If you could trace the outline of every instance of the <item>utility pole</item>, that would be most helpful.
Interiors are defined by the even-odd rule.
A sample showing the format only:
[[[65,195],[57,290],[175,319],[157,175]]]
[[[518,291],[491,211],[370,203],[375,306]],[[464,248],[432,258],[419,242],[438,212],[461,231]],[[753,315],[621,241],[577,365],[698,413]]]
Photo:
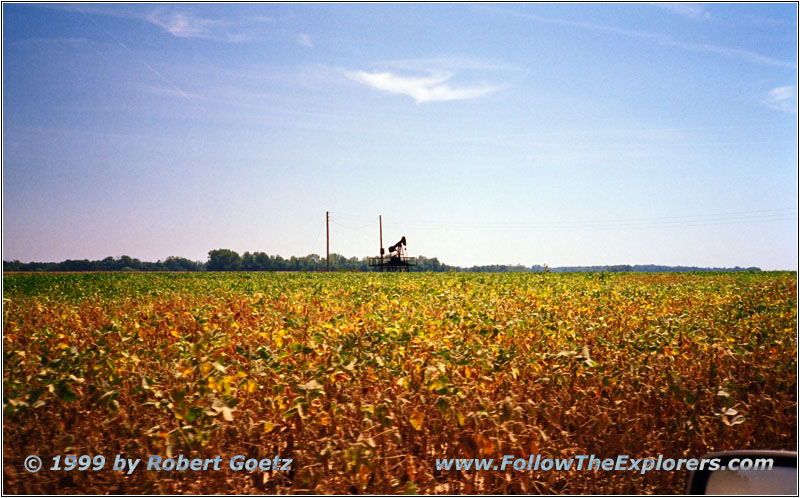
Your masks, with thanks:
[[[379,223],[380,245],[380,253],[381,271],[383,271],[383,261],[384,249],[382,243],[382,224],[381,215],[379,215]]]
[[[327,272],[330,272],[330,263],[329,240],[329,213],[330,212],[326,211],[326,252],[327,268]]]

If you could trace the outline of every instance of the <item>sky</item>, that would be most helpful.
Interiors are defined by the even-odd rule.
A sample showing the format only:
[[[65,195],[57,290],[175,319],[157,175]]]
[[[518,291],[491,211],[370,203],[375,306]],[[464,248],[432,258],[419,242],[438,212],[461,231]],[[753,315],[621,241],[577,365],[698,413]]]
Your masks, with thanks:
[[[6,4],[2,4],[2,260],[53,261],[127,255],[152,262],[176,255],[204,262],[210,250],[220,248],[288,256],[326,255],[326,212],[330,212],[330,251],[350,257],[376,256],[379,251],[378,215],[382,216],[384,248],[406,236],[409,256],[435,257],[450,265],[516,264],[579,265],[653,264],[798,270],[798,195],[797,4],[710,4],[353,4]]]

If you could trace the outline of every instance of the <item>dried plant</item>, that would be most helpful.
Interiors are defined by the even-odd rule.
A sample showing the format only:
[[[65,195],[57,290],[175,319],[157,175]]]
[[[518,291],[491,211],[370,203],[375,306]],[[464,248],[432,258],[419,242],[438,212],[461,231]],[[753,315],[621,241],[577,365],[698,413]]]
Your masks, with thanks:
[[[795,273],[721,274],[205,274],[17,274],[4,276],[3,323],[3,415],[4,492],[47,495],[55,493],[346,494],[682,493],[686,472],[526,471],[436,471],[435,458],[487,458],[578,455],[689,458],[714,450],[796,447],[797,407],[797,286]],[[221,458],[293,458],[292,471],[161,471],[49,471],[50,457],[69,454],[146,459],[149,455]],[[22,462],[30,453],[42,457],[46,467],[34,475],[23,471]]]

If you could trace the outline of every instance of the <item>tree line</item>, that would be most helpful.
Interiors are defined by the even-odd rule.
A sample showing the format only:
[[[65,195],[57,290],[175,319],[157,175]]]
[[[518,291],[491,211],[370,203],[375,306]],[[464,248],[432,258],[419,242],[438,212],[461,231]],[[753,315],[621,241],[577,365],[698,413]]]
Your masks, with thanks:
[[[184,257],[170,256],[163,261],[149,262],[126,256],[117,258],[107,257],[101,260],[67,260],[60,262],[37,262],[3,261],[3,271],[31,272],[132,271],[181,271],[188,272],[211,271],[324,271],[327,267],[326,259],[316,254],[286,259],[278,255],[269,255],[263,252],[245,252],[241,254],[229,249],[217,249],[209,251],[207,261],[193,261]],[[444,264],[435,257],[431,258],[421,256],[416,258],[417,263],[409,271],[422,272],[543,272],[664,272],[727,271],[761,271],[756,267],[714,268],[679,266],[649,265],[578,266],[550,268],[546,265],[490,265],[461,267]],[[332,252],[330,256],[330,266],[332,271],[370,271],[369,258],[346,257]]]
[[[127,256],[116,258],[110,257],[100,260],[90,260],[86,259],[76,260],[70,259],[60,262],[37,262],[3,261],[3,271],[37,272],[132,271],[183,271],[188,272],[211,271],[324,271],[327,267],[326,259],[316,254],[299,257],[284,258],[279,255],[269,255],[263,252],[245,252],[241,254],[229,249],[216,249],[209,252],[207,261],[193,261],[184,257],[171,256],[162,261],[150,262]],[[369,258],[346,257],[332,252],[330,256],[331,269],[338,271],[370,271]],[[411,267],[412,271],[458,271],[457,267],[443,264],[436,258],[417,257],[417,266]]]

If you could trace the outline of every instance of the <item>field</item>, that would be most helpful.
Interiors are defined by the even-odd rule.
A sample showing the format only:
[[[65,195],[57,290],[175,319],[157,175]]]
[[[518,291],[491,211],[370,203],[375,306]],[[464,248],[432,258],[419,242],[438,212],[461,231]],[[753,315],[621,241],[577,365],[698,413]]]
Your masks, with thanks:
[[[3,279],[3,476],[5,493],[197,493],[202,494],[373,493],[494,493],[683,493],[687,472],[543,471],[437,471],[435,458],[487,458],[578,455],[686,458],[717,450],[753,448],[794,449],[797,444],[797,282],[795,273],[673,274],[313,274],[204,273],[200,274],[6,274]],[[49,471],[53,456],[66,454],[147,459],[148,455],[199,457],[293,458],[292,471],[143,471]],[[36,474],[25,472],[22,462],[35,453],[46,465]]]

